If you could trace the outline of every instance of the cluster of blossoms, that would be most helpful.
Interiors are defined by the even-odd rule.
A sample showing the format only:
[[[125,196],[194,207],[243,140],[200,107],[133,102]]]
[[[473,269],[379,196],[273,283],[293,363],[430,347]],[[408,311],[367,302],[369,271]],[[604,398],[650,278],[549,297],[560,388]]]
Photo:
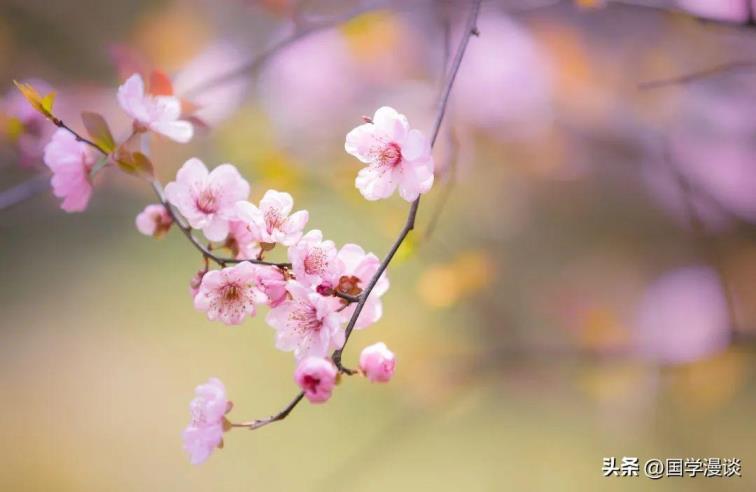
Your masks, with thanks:
[[[123,110],[133,119],[132,133],[117,145],[103,117],[90,112],[81,115],[92,140],[83,138],[51,113],[54,94],[43,98],[29,85],[18,85],[22,92],[39,112],[59,127],[44,150],[44,162],[52,172],[53,193],[62,200],[61,208],[69,212],[85,210],[92,194],[95,173],[113,163],[125,171],[147,179],[155,189],[161,202],[148,205],[136,218],[136,228],[147,236],[162,237],[175,223],[199,246],[193,231],[201,231],[208,242],[206,249],[201,245],[206,263],[189,284],[194,306],[211,320],[234,326],[255,315],[262,306],[268,310],[265,320],[276,332],[275,347],[293,353],[296,363],[294,380],[310,403],[323,403],[330,398],[341,372],[353,373],[335,364],[332,354],[343,349],[350,329],[364,329],[382,318],[382,297],[390,285],[379,257],[350,242],[339,248],[317,228],[304,232],[310,218],[306,210],[295,211],[291,194],[268,189],[257,204],[249,201],[250,185],[232,164],[221,164],[210,171],[200,159],[192,158],[186,161],[162,193],[151,163],[143,151],[145,136],[151,132],[182,143],[193,138],[192,124],[182,108],[189,106],[173,94],[170,79],[154,72],[147,90],[142,75],[134,74],[118,89],[117,98]],[[383,107],[346,136],[345,150],[367,165],[357,175],[356,186],[368,200],[387,198],[397,190],[406,201],[414,201],[433,186],[434,168],[429,142],[418,129],[411,129],[406,117],[391,108]],[[219,379],[212,379],[196,389],[196,397],[191,403],[192,420],[184,432],[184,444],[193,464],[203,462],[223,441],[223,432],[244,424],[232,424],[225,418],[232,406]],[[382,342],[365,348],[360,357],[360,372],[372,382],[387,382],[393,377],[395,357]],[[267,262],[263,257],[278,246],[286,249],[287,263]],[[209,251],[230,250],[232,258],[218,259]],[[221,268],[210,270],[208,258],[215,259]]]

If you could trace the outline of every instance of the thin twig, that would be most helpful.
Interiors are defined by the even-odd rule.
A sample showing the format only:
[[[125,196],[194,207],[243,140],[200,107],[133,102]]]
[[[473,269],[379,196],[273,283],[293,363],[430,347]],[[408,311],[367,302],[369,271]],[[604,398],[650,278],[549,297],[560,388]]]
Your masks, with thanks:
[[[285,408],[276,414],[266,418],[254,420],[249,422],[244,422],[236,424],[231,424],[232,427],[243,427],[254,430],[275,422],[285,419],[304,397],[304,392],[299,392]]]
[[[669,5],[661,5],[645,0],[611,0],[612,3],[638,8],[654,10],[660,12],[684,16],[695,20],[703,24],[713,25],[718,26],[737,29],[754,30],[756,27],[756,21],[750,13],[744,21],[740,22],[736,21],[711,18],[699,16],[687,10]],[[743,0],[746,4],[750,6],[750,0]]]
[[[414,227],[420,200],[420,196],[411,204],[405,224],[394,243],[364,290],[360,295],[360,299],[346,327],[344,344],[333,353],[332,358],[337,367],[343,372],[352,373],[352,370],[347,370],[342,366],[341,361],[343,350],[348,342],[357,320],[370,294],[407,236]],[[438,112],[431,133],[431,149],[434,145],[438,136],[448,104],[451,91],[465,53],[468,44],[471,37],[478,34],[477,25],[477,20],[480,9],[481,0],[473,0],[471,11],[464,30],[444,88],[440,99]]]
[[[205,259],[211,260],[220,266],[223,267],[229,264],[245,262],[282,268],[290,268],[292,264],[285,262],[271,262],[255,259],[240,259],[221,257],[214,254],[194,236],[192,228],[188,225],[184,223],[180,215],[171,204],[167,201],[161,183],[156,179],[152,179],[150,183],[159,201],[166,209],[176,225],[195,248],[202,254]],[[54,117],[50,120],[60,128],[64,129],[73,135],[77,140],[86,144],[98,151],[106,157],[110,155],[108,152],[96,143],[82,136],[59,119]]]
[[[49,187],[49,176],[45,174],[39,174],[24,181],[10,188],[0,192],[0,210],[4,210],[20,203],[45,190]]]
[[[668,78],[643,82],[637,85],[640,90],[650,90],[665,87],[679,85],[683,85],[726,73],[742,70],[749,70],[756,69],[756,60],[740,60],[730,62],[722,63],[708,68],[693,72]]]
[[[243,65],[234,69],[211,78],[186,91],[185,96],[190,97],[209,89],[224,84],[241,76],[257,72],[275,54],[298,41],[314,33],[337,26],[367,12],[379,8],[382,2],[372,2],[367,5],[359,6],[339,15],[321,20],[302,20],[295,28],[292,34],[277,42],[264,50],[255,57]]]
[[[345,340],[341,348],[335,351],[332,356],[333,362],[341,372],[350,375],[356,372],[341,365],[341,356],[358,317],[366,301],[373,289],[409,232],[413,229],[420,199],[419,197],[411,204],[405,225],[376,272],[365,289],[358,297],[358,301],[355,310],[350,319],[345,332]],[[476,24],[482,0],[473,0],[470,14],[442,94],[436,119],[432,130],[431,147],[435,143],[448,103],[450,93],[460,66],[468,43],[471,36],[478,35]],[[272,417],[265,419],[253,421],[246,425],[238,424],[253,429],[284,419],[304,397],[301,391],[282,411]]]

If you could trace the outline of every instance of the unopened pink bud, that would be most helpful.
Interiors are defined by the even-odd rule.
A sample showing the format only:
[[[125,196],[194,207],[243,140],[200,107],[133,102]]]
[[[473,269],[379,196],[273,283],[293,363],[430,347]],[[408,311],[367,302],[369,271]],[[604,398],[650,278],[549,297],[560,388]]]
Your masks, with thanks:
[[[304,392],[307,399],[312,403],[322,403],[330,399],[333,387],[335,386],[338,372],[336,368],[330,360],[320,357],[307,357],[300,362],[295,372],[295,380],[299,386]]]
[[[360,356],[360,369],[371,382],[387,382],[392,378],[395,368],[395,356],[387,347],[383,342],[380,342],[364,348]]]

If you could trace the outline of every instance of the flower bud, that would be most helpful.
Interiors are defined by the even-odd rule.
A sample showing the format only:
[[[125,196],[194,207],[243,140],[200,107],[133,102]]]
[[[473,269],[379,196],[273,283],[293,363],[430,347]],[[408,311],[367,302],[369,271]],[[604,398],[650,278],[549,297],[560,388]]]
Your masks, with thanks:
[[[304,392],[307,399],[312,403],[322,403],[330,399],[333,387],[335,386],[338,372],[330,360],[319,357],[307,357],[300,362],[295,372],[294,378],[298,385]]]
[[[392,378],[395,368],[395,356],[387,347],[383,342],[380,342],[364,348],[360,356],[360,368],[364,375],[372,382],[387,382]]]

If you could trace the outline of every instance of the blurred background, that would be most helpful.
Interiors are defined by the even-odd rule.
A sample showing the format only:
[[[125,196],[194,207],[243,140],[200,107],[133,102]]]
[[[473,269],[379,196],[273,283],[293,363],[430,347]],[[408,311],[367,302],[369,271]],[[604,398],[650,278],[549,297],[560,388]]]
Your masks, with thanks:
[[[214,375],[226,382],[236,422],[277,412],[296,392],[291,355],[273,349],[274,333],[259,316],[236,328],[211,323],[193,309],[187,285],[202,259],[176,230],[160,241],[143,237],[134,228],[134,216],[154,199],[141,181],[111,169],[100,174],[91,205],[83,214],[65,214],[51,195],[40,155],[51,129],[27,117],[10,81],[21,78],[57,90],[56,112],[80,130],[79,111],[98,110],[122,136],[130,124],[114,100],[117,86],[133,71],[155,66],[172,76],[177,91],[198,105],[204,126],[189,146],[155,138],[150,147],[158,175],[166,183],[187,158],[197,155],[211,167],[231,161],[251,183],[254,202],[270,187],[293,193],[296,207],[310,209],[310,224],[338,243],[357,242],[382,257],[404,222],[408,204],[397,197],[377,203],[364,201],[352,183],[361,165],[343,151],[344,135],[381,104],[395,106],[417,127],[430,132],[448,51],[454,49],[469,7],[466,1],[367,2],[270,0],[92,1],[3,0],[0,6],[1,129],[0,292],[0,489],[11,491],[474,490],[583,491],[587,490],[756,491],[756,111],[756,35],[745,0],[689,0],[677,2],[486,0],[456,85],[436,150],[437,184],[420,206],[417,229],[391,266],[383,320],[353,337],[344,359],[351,366],[364,345],[384,340],[398,356],[397,375],[390,385],[372,385],[360,378],[346,379],[326,406],[301,405],[286,421],[250,433],[237,429],[202,467],[189,466],[180,441],[194,387]],[[743,478],[602,478],[602,459],[609,456],[651,458],[741,458]]]

